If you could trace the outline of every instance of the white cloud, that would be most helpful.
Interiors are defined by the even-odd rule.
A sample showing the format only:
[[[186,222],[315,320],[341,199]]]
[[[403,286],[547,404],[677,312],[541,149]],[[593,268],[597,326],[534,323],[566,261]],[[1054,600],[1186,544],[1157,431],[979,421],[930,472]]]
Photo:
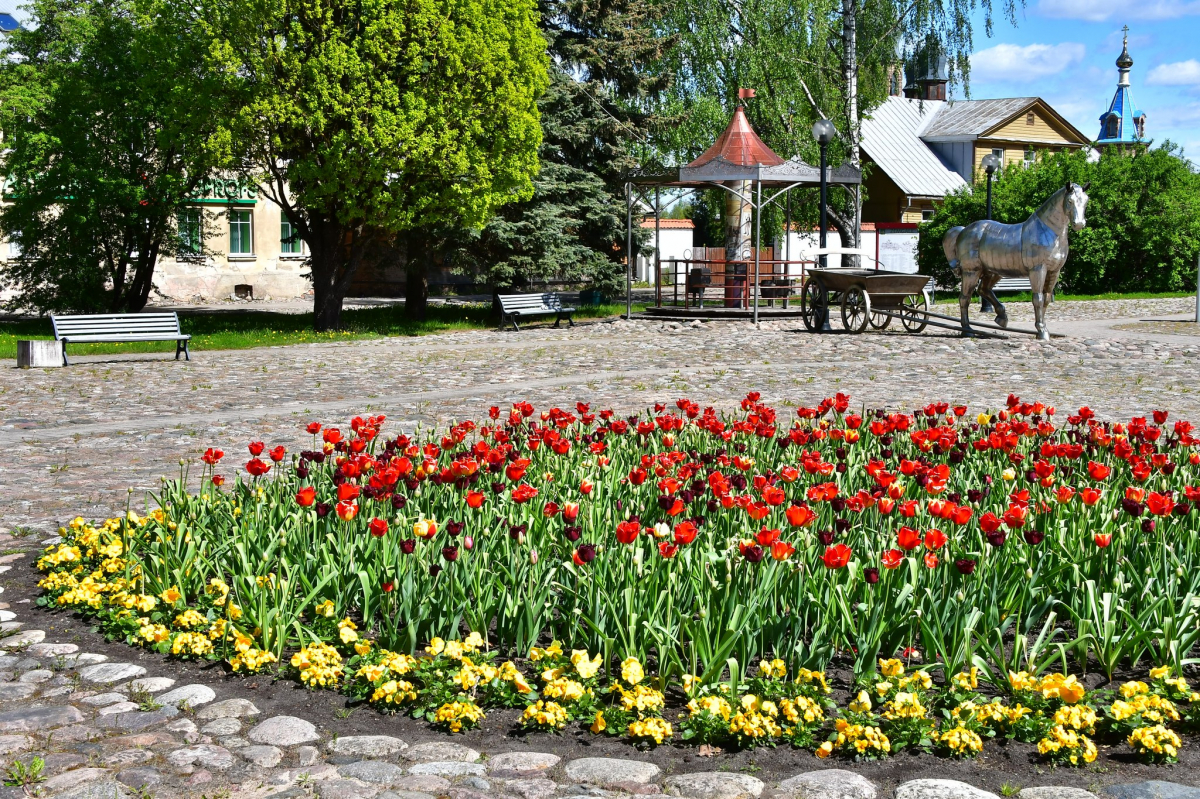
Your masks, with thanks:
[[[1145,2],[1131,3],[1126,0],[1039,0],[1037,11],[1043,16],[1054,18],[1086,20],[1096,22],[1104,21],[1118,13],[1123,21],[1135,23],[1139,21],[1171,19],[1187,16],[1200,15],[1200,0],[1149,0]]]
[[[1003,43],[971,55],[971,75],[973,80],[986,80],[1010,82],[1033,80],[1057,74],[1073,64],[1081,62],[1087,52],[1083,44],[1067,42],[1055,45],[1035,44],[1024,46]]]
[[[1172,86],[1200,86],[1200,60],[1190,59],[1185,61],[1158,65],[1149,71],[1146,79],[1147,85]]]

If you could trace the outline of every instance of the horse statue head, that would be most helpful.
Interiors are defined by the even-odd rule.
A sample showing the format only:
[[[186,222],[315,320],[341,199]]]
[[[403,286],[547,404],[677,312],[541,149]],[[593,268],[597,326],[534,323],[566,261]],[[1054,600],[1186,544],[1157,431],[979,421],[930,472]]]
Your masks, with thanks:
[[[1088,201],[1087,189],[1090,185],[1090,181],[1082,186],[1070,182],[1066,184],[1063,207],[1074,231],[1081,231],[1086,225],[1085,212]]]

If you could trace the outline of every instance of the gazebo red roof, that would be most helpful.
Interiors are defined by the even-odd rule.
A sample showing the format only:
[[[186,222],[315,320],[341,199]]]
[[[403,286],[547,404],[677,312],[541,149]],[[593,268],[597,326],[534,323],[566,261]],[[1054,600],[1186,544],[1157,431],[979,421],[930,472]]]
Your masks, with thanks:
[[[712,146],[694,161],[688,164],[688,168],[701,167],[719,158],[739,166],[781,166],[785,161],[768,147],[757,135],[746,118],[743,107],[738,106],[725,130]]]

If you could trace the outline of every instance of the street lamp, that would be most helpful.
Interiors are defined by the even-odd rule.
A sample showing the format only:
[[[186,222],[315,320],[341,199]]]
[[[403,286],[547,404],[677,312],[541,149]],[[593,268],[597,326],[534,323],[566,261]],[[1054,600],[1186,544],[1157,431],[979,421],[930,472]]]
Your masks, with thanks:
[[[827,119],[820,119],[812,125],[812,134],[820,146],[820,231],[819,246],[823,249],[827,245],[827,157],[828,145],[836,134],[833,123]],[[823,253],[820,257],[821,268],[825,268],[827,263],[827,256]]]
[[[992,216],[992,182],[994,173],[1001,167],[1001,159],[993,152],[983,157],[981,164],[986,173],[987,184],[986,205],[986,218],[990,220]],[[989,313],[995,311],[986,295],[981,290],[981,300],[980,313]]]
[[[1000,158],[994,153],[990,153],[982,158],[982,166],[986,172],[987,182],[986,218],[991,219],[992,215],[992,181],[994,173],[1000,168],[1001,164]]]

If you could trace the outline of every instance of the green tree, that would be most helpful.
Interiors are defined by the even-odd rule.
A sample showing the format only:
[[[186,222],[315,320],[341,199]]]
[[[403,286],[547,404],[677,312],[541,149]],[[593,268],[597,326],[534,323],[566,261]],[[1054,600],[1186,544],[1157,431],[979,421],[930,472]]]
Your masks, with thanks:
[[[248,146],[242,170],[257,179],[309,247],[316,329],[324,330],[338,327],[342,302],[353,276],[365,260],[391,257],[397,237],[426,226],[482,226],[500,205],[529,197],[541,138],[536,102],[546,83],[545,42],[538,30],[533,0],[208,0],[200,4],[197,21],[211,31],[218,60],[238,83],[243,106],[235,121],[241,140]]]
[[[229,141],[219,79],[204,69],[204,43],[191,36],[169,8],[156,0],[33,0],[28,26],[9,34],[0,53],[0,123],[8,150],[4,157],[6,206],[0,212],[0,229],[21,252],[3,268],[3,283],[15,292],[9,306],[44,310],[138,311],[148,302],[157,258],[178,252],[177,213],[195,191],[228,156]]]
[[[1070,254],[1061,274],[1058,290],[1069,293],[1100,293],[1112,291],[1181,291],[1194,287],[1197,254],[1200,250],[1200,174],[1193,172],[1178,148],[1170,143],[1126,153],[1111,147],[1093,162],[1082,151],[1062,152],[1039,159],[1031,165],[1010,164],[993,183],[993,219],[1008,223],[1022,223],[1053,193],[1070,181],[1081,184],[1090,182],[1085,229],[1070,233]],[[966,187],[947,197],[933,218],[921,226],[918,256],[921,271],[935,276],[941,285],[958,285],[958,278],[950,272],[940,241],[950,227],[985,218],[986,189],[982,180],[972,189]]]

